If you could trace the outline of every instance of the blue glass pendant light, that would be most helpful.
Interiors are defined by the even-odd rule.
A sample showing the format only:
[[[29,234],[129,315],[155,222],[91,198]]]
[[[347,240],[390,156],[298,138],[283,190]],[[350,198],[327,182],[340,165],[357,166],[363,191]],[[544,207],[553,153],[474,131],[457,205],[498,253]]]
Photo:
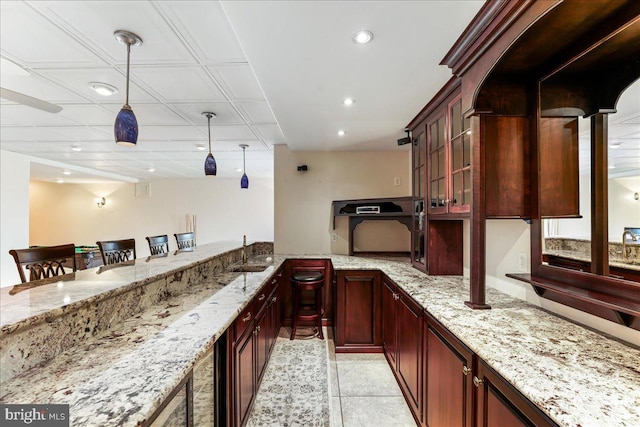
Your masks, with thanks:
[[[239,146],[242,148],[243,152],[243,175],[240,182],[241,184],[241,189],[248,189],[249,185],[249,180],[247,175],[246,174],[245,152],[245,151],[248,146],[247,144],[240,144]]]
[[[209,152],[205,160],[204,166],[205,176],[215,176],[217,172],[217,165],[215,159],[212,154],[211,149],[211,141],[210,122],[211,118],[217,116],[211,112],[204,112],[201,114],[206,116],[208,120],[208,134],[209,148]]]
[[[130,58],[130,49],[132,45],[137,46],[142,45],[142,39],[135,34],[124,30],[118,30],[113,33],[116,39],[127,46],[127,62],[126,85],[126,101],[116,118],[114,126],[114,134],[116,143],[120,145],[133,146],[137,144],[138,130],[138,126],[136,118],[131,108],[128,103],[129,99],[129,80]]]

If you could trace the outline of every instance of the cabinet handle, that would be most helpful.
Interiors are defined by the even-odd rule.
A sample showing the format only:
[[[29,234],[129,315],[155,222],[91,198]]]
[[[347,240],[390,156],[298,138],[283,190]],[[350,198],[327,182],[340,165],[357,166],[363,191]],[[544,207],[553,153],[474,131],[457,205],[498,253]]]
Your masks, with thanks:
[[[445,204],[448,204],[452,201],[450,199],[446,199],[443,201]]]
[[[474,376],[473,381],[474,385],[477,387],[481,386],[482,385],[484,381],[476,376]]]
[[[463,374],[466,376],[472,372],[472,369],[466,366],[464,366],[463,369]]]
[[[277,281],[277,279],[274,279],[270,282],[273,284],[275,284]]]
[[[282,277],[283,275],[282,271],[281,273],[280,271],[277,275],[278,277]]]
[[[256,333],[258,333],[259,332],[261,328],[259,324],[256,328]]]
[[[272,303],[275,303],[277,300],[277,296],[274,296],[272,299]]]
[[[399,300],[400,297],[399,294],[395,293],[393,295],[394,300]]]
[[[266,297],[266,296],[264,293],[262,294],[258,297],[258,301],[263,301]]]
[[[242,322],[249,322],[247,321],[251,320],[251,318],[252,316],[250,311],[242,320],[244,321]]]

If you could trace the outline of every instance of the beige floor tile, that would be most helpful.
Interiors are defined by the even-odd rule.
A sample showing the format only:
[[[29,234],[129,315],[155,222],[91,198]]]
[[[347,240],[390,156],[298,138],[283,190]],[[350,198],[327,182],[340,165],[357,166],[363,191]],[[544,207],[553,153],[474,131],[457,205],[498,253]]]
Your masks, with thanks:
[[[415,427],[416,424],[403,397],[341,397],[343,427]]]
[[[331,399],[330,410],[330,418],[331,422],[330,427],[343,427],[342,418],[341,403],[339,397],[334,397]]]
[[[391,369],[385,360],[379,361],[366,360],[358,361],[353,360],[345,361],[339,361],[337,362],[340,397],[351,396],[403,396]]]

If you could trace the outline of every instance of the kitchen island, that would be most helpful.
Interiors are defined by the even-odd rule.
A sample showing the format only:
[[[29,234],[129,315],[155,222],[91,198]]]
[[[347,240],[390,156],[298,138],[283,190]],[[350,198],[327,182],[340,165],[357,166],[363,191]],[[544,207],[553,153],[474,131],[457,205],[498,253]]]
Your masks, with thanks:
[[[380,270],[492,368],[557,424],[563,426],[634,426],[640,423],[640,351],[635,347],[618,342],[489,288],[487,298],[493,309],[486,311],[469,310],[463,303],[469,293],[469,280],[458,276],[429,276],[414,269],[410,264],[396,261],[334,255],[303,256],[293,255],[274,255],[263,272],[233,273],[227,268],[237,261],[239,245],[224,247],[201,246],[186,259],[154,259],[147,263],[123,268],[122,281],[95,279],[98,293],[74,289],[66,306],[56,284],[46,285],[22,297],[20,307],[13,307],[4,290],[2,294],[2,357],[11,335],[58,315],[64,317],[71,304],[77,309],[93,305],[99,300],[115,302],[126,294],[121,288],[136,289],[160,279],[192,278],[187,287],[146,305],[145,309],[102,330],[59,353],[34,369],[17,369],[0,384],[0,397],[3,403],[70,403],[71,426],[143,424],[163,403],[202,357],[208,353],[248,303],[287,259],[306,258],[330,259],[335,270]],[[218,269],[201,266],[221,257],[225,258]],[[60,293],[57,304],[36,296]],[[29,310],[33,315],[19,315],[20,310]],[[5,308],[13,314],[4,320]],[[92,280],[83,277],[89,287]]]

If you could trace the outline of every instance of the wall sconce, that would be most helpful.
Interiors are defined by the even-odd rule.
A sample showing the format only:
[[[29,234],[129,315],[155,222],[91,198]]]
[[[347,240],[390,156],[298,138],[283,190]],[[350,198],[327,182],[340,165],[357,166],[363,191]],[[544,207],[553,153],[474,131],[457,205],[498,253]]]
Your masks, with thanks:
[[[96,200],[96,203],[98,207],[99,208],[103,207],[106,203],[106,199],[103,197],[101,198]]]

